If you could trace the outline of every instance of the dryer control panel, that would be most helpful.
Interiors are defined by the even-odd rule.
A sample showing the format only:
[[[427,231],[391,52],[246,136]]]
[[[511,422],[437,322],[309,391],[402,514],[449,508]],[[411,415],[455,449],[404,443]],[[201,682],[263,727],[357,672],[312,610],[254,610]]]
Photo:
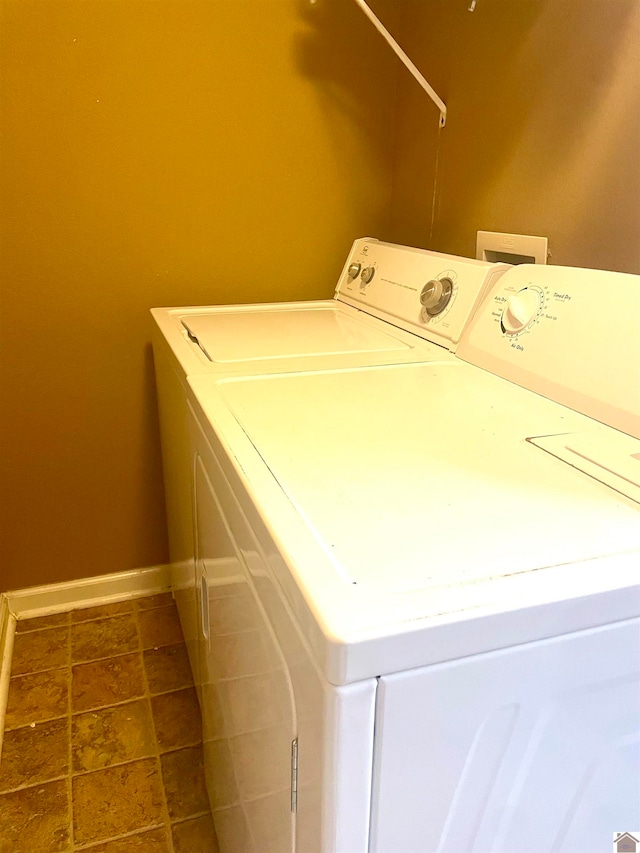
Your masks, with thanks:
[[[457,355],[465,360],[632,435],[640,435],[640,276],[599,270],[524,264],[512,268],[495,284],[462,337]]]
[[[463,330],[474,313],[484,295],[499,276],[509,269],[509,265],[491,263],[363,238],[355,241],[344,267],[334,295],[337,299],[449,349],[455,350]]]

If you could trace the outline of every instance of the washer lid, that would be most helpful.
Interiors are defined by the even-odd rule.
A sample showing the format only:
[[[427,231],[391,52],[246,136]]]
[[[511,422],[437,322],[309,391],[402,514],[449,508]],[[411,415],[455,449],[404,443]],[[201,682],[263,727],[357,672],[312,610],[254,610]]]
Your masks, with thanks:
[[[188,378],[195,395],[192,403],[213,448],[223,448],[225,464],[249,496],[248,517],[259,516],[271,539],[263,542],[273,571],[329,680],[338,684],[593,627],[640,614],[637,567],[640,539],[638,503],[535,446],[527,438],[593,429],[594,420],[464,363],[451,361],[235,379]]]
[[[197,343],[210,362],[229,363],[320,355],[393,351],[410,351],[409,345],[402,340],[393,326],[371,321],[367,316],[358,316],[355,312],[348,314],[336,302],[320,307],[292,307],[254,306],[249,308],[235,307],[233,311],[222,309],[184,316],[180,319],[191,339]]]

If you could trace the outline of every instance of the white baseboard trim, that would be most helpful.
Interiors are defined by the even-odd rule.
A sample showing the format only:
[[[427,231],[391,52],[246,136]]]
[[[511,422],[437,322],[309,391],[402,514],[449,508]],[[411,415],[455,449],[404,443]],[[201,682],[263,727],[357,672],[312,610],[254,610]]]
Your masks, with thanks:
[[[161,565],[151,567],[30,588],[5,593],[10,613],[17,619],[33,618],[86,607],[111,603],[171,590],[171,565]]]
[[[22,619],[43,616],[96,605],[102,605],[168,591],[171,587],[171,565],[162,565],[100,576],[0,593],[0,758],[6,711],[16,622]]]

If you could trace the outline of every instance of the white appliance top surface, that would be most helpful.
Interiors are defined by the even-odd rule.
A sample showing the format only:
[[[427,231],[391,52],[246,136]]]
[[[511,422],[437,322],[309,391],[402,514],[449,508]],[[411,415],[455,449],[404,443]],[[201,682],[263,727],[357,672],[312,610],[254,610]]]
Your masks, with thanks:
[[[200,374],[216,375],[231,374],[251,375],[376,364],[399,363],[454,357],[446,348],[368,314],[354,306],[332,299],[318,301],[245,305],[153,309],[155,340],[179,365],[184,376]]]
[[[309,519],[310,528],[331,555],[336,571],[346,581],[388,591],[409,590],[470,579],[483,579],[589,558],[640,545],[640,514],[594,480],[572,476],[525,441],[529,437],[582,430],[582,419],[530,395],[517,402],[502,399],[495,383],[478,374],[473,382],[453,364],[409,370],[372,370],[222,384],[222,395],[293,504]],[[491,554],[491,561],[477,560],[478,554]]]
[[[361,312],[349,312],[337,301],[329,301],[323,304],[316,303],[306,307],[298,305],[237,307],[232,311],[223,309],[183,316],[180,321],[190,334],[196,337],[202,349],[212,362],[222,364],[279,358],[297,358],[304,356],[380,352],[398,350],[410,351],[410,347],[393,326],[374,320]]]
[[[275,541],[281,543],[289,568],[280,581],[287,587],[290,575],[325,637],[342,647],[342,652],[321,650],[334,680],[385,672],[384,649],[357,652],[358,643],[418,630],[432,621],[458,619],[476,611],[513,611],[539,600],[558,601],[629,580],[628,556],[640,548],[639,504],[597,479],[571,467],[527,440],[536,437],[608,429],[577,413],[468,365],[448,362],[216,381],[195,376],[190,382],[198,400],[238,467]],[[396,669],[428,662],[429,653],[408,647],[388,665]],[[613,569],[598,568],[600,559],[619,561],[622,581]],[[640,467],[640,441],[629,465]]]
[[[261,373],[418,361],[455,351],[463,331],[489,287],[507,269],[507,265],[482,262],[364,238],[354,241],[336,287],[334,299],[318,301],[153,309],[155,342],[170,351],[186,376],[201,373]],[[423,303],[436,298],[438,309]]]

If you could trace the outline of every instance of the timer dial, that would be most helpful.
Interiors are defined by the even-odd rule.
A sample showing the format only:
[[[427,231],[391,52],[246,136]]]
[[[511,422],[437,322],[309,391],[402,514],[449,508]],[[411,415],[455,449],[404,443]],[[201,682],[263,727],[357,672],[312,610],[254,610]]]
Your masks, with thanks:
[[[447,306],[451,298],[453,290],[453,283],[451,279],[447,277],[439,279],[434,279],[425,284],[420,295],[420,301],[423,307],[423,312],[429,316],[435,316],[441,313]]]
[[[535,318],[539,311],[542,303],[542,293],[536,288],[524,288],[516,293],[509,296],[501,318],[501,325],[503,332],[509,335],[517,334],[527,327]]]
[[[369,266],[363,269],[361,273],[361,280],[364,285],[370,283],[374,276],[375,272],[375,267]]]

